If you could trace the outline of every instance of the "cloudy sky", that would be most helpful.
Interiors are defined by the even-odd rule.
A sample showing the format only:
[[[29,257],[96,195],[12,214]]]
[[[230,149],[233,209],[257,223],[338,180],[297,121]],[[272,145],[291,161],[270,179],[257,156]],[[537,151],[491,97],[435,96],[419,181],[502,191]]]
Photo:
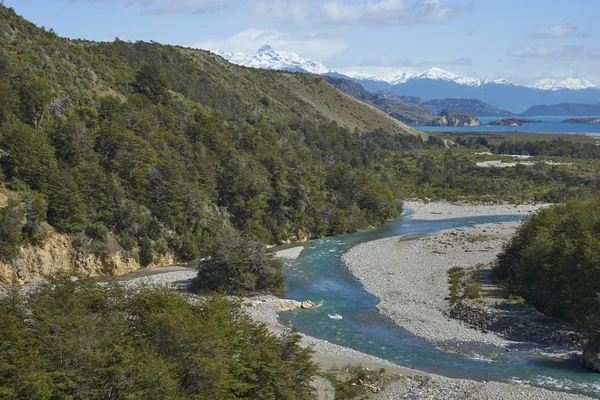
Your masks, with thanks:
[[[279,0],[4,0],[4,4],[38,25],[53,29],[62,36],[94,40],[111,41],[118,37],[123,40],[142,40],[210,49],[251,53],[264,44],[323,62],[326,66],[341,71],[357,70],[367,72],[387,70],[420,71],[434,66],[478,78],[506,78],[516,83],[528,84],[542,78],[578,77],[600,83],[600,0]]]

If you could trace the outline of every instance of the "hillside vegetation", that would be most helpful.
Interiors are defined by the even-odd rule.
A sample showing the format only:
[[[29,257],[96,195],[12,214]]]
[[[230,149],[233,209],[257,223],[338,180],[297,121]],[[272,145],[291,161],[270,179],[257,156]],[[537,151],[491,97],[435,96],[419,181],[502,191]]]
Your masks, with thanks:
[[[256,254],[264,253],[261,243],[277,243],[354,231],[401,214],[401,192],[392,178],[377,167],[381,152],[426,146],[416,130],[338,91],[320,79],[307,75],[251,69],[232,65],[216,55],[202,51],[150,43],[120,41],[105,43],[67,40],[27,22],[10,9],[0,6],[0,141],[2,174],[0,181],[16,195],[1,212],[0,259],[9,263],[21,245],[43,241],[48,229],[46,222],[59,231],[70,234],[79,253],[108,254],[120,251],[146,265],[167,254],[182,262],[204,258],[220,247],[224,239],[254,244]],[[242,290],[270,290],[258,283]],[[282,276],[276,269],[266,275]],[[282,282],[273,282],[277,292]]]
[[[372,93],[363,88],[360,84],[347,79],[329,76],[323,76],[322,78],[339,90],[361,101],[376,107],[392,117],[408,125],[434,125],[440,118],[436,115],[432,114],[427,108],[406,102],[396,100],[377,93]]]

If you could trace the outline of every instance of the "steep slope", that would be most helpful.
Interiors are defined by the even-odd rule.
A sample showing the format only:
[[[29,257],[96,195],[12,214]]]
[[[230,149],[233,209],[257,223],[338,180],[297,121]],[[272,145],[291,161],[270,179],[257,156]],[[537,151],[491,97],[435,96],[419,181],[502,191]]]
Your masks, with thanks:
[[[305,74],[245,68],[232,64],[213,54],[200,50],[180,48],[179,50],[196,63],[212,82],[219,82],[226,87],[228,92],[233,93],[238,92],[238,98],[255,97],[255,102],[250,107],[255,115],[280,122],[289,116],[313,116],[317,118],[331,120],[353,131],[368,132],[380,129],[391,134],[409,134],[419,136],[424,134],[406,126],[374,108],[336,91],[320,78]]]
[[[141,42],[98,43],[63,39],[22,19],[13,10],[0,6],[0,117],[1,185],[16,193],[0,211],[0,261],[22,280],[49,270],[43,266],[18,267],[28,260],[43,263],[47,256],[37,256],[38,250],[54,246],[52,240],[62,237],[64,260],[105,260],[117,254],[129,267],[104,267],[95,262],[88,263],[87,274],[112,273],[168,260],[195,261],[228,244],[234,248],[239,241],[253,255],[265,251],[259,243],[296,241],[360,229],[400,214],[402,194],[391,176],[378,167],[395,149],[426,147],[419,132],[375,109],[338,91],[316,76],[235,66],[214,54],[192,49]],[[240,279],[250,292],[262,281],[255,271]]]

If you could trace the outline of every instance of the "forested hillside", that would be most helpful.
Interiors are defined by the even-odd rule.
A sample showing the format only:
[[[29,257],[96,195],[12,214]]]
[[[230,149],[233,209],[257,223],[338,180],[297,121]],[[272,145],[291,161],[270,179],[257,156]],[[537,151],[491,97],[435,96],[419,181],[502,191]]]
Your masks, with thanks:
[[[143,266],[162,254],[172,254],[181,262],[201,258],[220,245],[223,237],[249,237],[263,243],[276,243],[357,230],[401,214],[400,190],[392,178],[376,168],[380,152],[385,151],[380,141],[395,149],[425,146],[418,132],[340,92],[318,78],[300,74],[250,69],[233,65],[208,52],[140,42],[96,43],[63,39],[20,18],[12,10],[0,6],[0,118],[2,183],[13,192],[13,198],[2,211],[2,259],[9,262],[21,244],[42,241],[47,231],[46,221],[58,231],[68,233],[82,252],[107,253],[120,249],[138,258]]]

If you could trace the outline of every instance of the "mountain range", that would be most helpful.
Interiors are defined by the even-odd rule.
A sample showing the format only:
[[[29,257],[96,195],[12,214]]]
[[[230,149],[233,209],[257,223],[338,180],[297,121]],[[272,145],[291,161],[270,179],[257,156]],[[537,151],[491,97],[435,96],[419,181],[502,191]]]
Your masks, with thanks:
[[[320,62],[303,58],[293,53],[276,50],[266,44],[254,54],[216,52],[221,56],[234,64],[256,68],[281,70],[331,76],[346,79],[350,79],[372,92],[385,91],[404,96],[420,97],[425,101],[448,98],[461,99],[475,99],[514,113],[521,113],[533,106],[546,104],[569,103],[595,104],[600,102],[600,86],[584,79],[568,78],[563,80],[543,79],[529,86],[515,84],[505,79],[487,80],[460,75],[436,67],[417,73],[398,71],[375,74],[367,74],[355,72],[338,72],[330,69]]]

